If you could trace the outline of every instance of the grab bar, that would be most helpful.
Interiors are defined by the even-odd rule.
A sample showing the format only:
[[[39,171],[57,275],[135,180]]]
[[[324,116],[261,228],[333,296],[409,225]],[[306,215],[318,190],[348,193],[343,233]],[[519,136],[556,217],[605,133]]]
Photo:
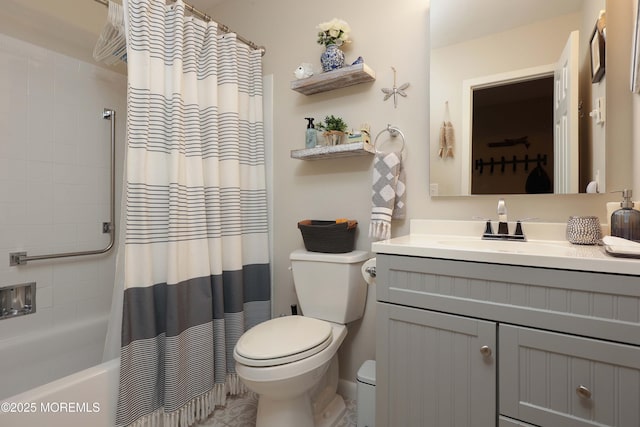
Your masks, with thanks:
[[[26,252],[13,252],[9,254],[10,258],[10,266],[24,265],[29,261],[33,261],[50,259],[103,254],[111,250],[114,244],[115,236],[115,142],[115,111],[111,109],[105,108],[102,114],[103,119],[111,120],[110,132],[111,148],[110,171],[110,221],[102,224],[103,233],[110,233],[110,240],[107,246],[103,249],[73,252],[28,256]]]

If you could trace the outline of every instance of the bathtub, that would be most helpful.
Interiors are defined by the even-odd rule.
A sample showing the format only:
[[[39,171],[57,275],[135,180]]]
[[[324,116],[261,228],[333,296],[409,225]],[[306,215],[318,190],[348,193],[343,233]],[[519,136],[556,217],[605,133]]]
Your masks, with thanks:
[[[119,360],[115,359],[105,363],[101,363],[106,331],[107,318],[96,318],[73,324],[50,328],[39,334],[33,334],[2,341],[0,352],[3,373],[0,382],[0,426],[25,427],[57,426],[72,427],[78,426],[113,427],[115,418],[115,404],[118,382]]]
[[[3,400],[0,404],[0,426],[23,427],[113,427],[115,423],[115,409],[118,387],[119,358],[101,364],[70,375]]]

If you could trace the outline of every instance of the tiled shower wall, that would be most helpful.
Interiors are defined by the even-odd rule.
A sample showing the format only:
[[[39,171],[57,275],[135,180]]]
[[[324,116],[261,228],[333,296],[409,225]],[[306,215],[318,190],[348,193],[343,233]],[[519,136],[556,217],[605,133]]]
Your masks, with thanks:
[[[102,223],[109,220],[109,189],[110,121],[102,118],[102,111],[106,107],[116,110],[117,144],[116,177],[116,222],[118,226],[125,139],[126,99],[126,76],[0,34],[0,286],[10,285],[33,281],[37,282],[37,313],[0,321],[0,341],[35,332],[41,333],[49,328],[108,314],[111,302],[114,277],[115,249],[108,255],[79,257],[47,261],[33,261],[23,266],[9,267],[9,252],[26,251],[29,255],[99,249],[108,244],[108,235],[102,233]]]

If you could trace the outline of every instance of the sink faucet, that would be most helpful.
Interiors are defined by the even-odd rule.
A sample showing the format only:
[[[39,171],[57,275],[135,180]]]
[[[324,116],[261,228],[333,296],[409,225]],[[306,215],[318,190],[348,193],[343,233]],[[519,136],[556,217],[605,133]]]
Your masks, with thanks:
[[[519,219],[516,223],[514,234],[509,234],[509,229],[507,217],[507,209],[504,199],[500,198],[498,202],[497,210],[498,220],[498,230],[495,234],[491,224],[491,220],[487,220],[485,230],[482,236],[483,239],[492,240],[504,240],[527,241],[523,231],[521,222]]]
[[[498,234],[502,234],[507,235],[509,234],[508,229],[507,214],[507,210],[506,205],[504,199],[500,198],[498,201],[497,211],[498,219]]]

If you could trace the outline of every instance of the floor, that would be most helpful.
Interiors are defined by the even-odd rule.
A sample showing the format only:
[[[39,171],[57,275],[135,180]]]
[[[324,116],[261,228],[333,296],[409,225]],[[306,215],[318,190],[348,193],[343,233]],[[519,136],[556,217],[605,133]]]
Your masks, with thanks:
[[[195,425],[199,427],[255,427],[255,419],[257,407],[257,398],[255,394],[251,393],[247,393],[243,396],[237,397],[228,397],[226,407],[217,409],[209,419],[201,423]],[[356,427],[357,423],[356,416],[357,418],[356,405],[355,400],[344,400],[347,408],[345,415],[335,427]]]

